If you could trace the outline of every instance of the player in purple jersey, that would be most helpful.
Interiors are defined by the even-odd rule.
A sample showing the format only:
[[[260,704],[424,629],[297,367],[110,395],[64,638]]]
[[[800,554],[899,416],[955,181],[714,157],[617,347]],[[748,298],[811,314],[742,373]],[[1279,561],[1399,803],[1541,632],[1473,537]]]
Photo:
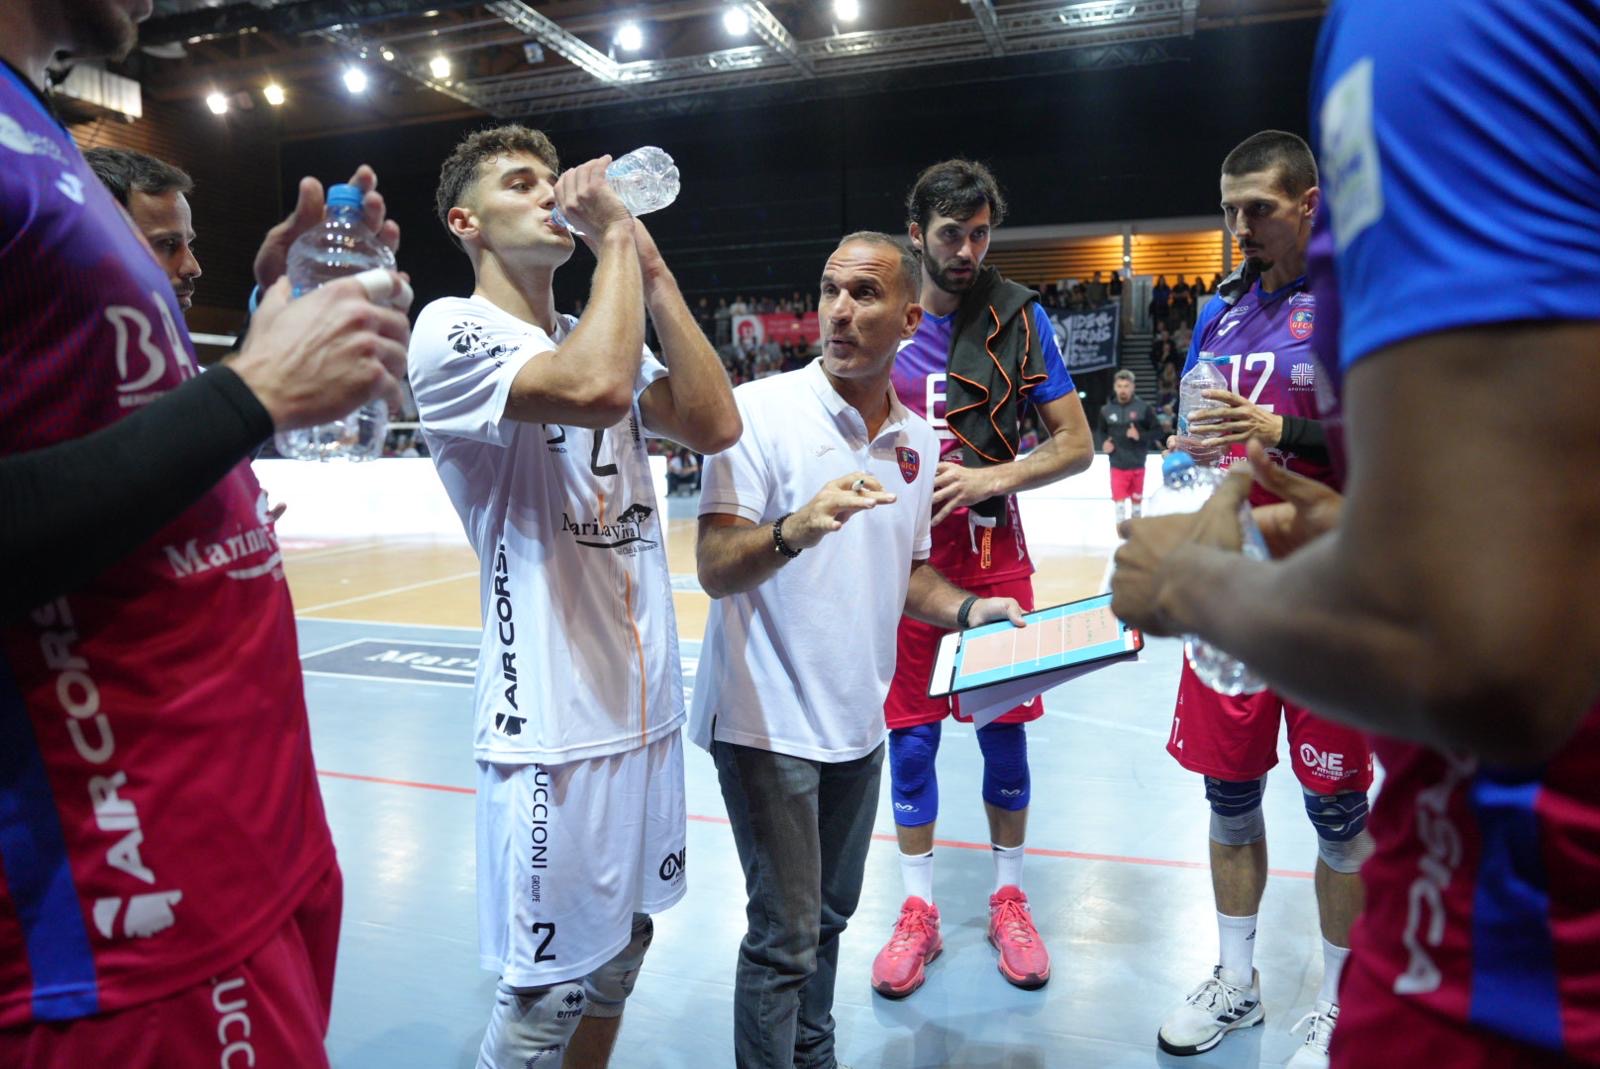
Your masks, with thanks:
[[[1275,686],[1331,716],[1371,731],[1387,777],[1370,822],[1377,849],[1361,871],[1368,891],[1341,988],[1347,1004],[1330,1052],[1336,1069],[1426,1063],[1461,1069],[1552,1069],[1600,1065],[1600,618],[1600,482],[1593,474],[1600,405],[1600,3],[1595,0],[1432,0],[1424,5],[1345,0],[1330,7],[1317,51],[1311,109],[1327,196],[1308,254],[1318,300],[1319,363],[1336,375],[1327,413],[1344,421],[1348,497],[1267,466],[1256,472],[1287,504],[1256,512],[1284,560],[1242,560],[1236,515],[1246,482],[1232,477],[1198,516],[1133,524],[1113,587],[1119,616],[1160,633],[1195,633],[1244,660]]]
[[[287,589],[263,498],[243,459],[275,429],[324,421],[382,392],[396,397],[408,326],[401,311],[377,308],[355,279],[289,304],[286,282],[272,286],[242,352],[228,365],[198,378],[173,289],[126,216],[100,185],[40,91],[47,63],[62,50],[79,57],[124,54],[148,5],[73,0],[0,6],[0,331],[0,446],[6,539],[45,547],[26,567],[51,574],[15,601],[8,578],[0,637],[0,1066],[135,1066],[241,1063],[322,1065],[341,885],[316,786]],[[39,502],[8,478],[14,466],[53,468],[52,496],[101,500],[100,468],[122,464],[96,450],[129,444],[114,432],[144,419],[143,408],[166,415],[165,437],[184,439],[175,455],[150,447],[156,471],[184,487],[109,513]],[[374,279],[374,289],[396,290],[393,274]],[[101,537],[98,527],[136,532]],[[126,503],[114,487],[104,500]]]
[[[1258,974],[1253,966],[1258,914],[1269,871],[1262,802],[1265,777],[1275,763],[1280,723],[1287,724],[1292,769],[1299,780],[1318,844],[1315,883],[1323,945],[1323,980],[1302,1046],[1290,1063],[1291,1069],[1323,1069],[1339,1009],[1338,984],[1349,946],[1350,925],[1362,902],[1358,869],[1372,848],[1364,827],[1373,765],[1360,732],[1324,721],[1271,691],[1228,697],[1207,688],[1184,661],[1167,750],[1181,766],[1202,776],[1212,812],[1209,849],[1221,953],[1217,967],[1160,1026],[1157,1043],[1166,1053],[1192,1056],[1213,1048],[1229,1033],[1264,1021]],[[1206,392],[1220,407],[1191,416],[1197,439],[1181,443],[1190,451],[1226,450],[1225,462],[1243,458],[1247,441],[1266,447],[1276,463],[1325,482],[1332,479],[1315,402],[1316,373],[1310,347],[1316,308],[1305,277],[1306,250],[1320,198],[1316,164],[1304,140],[1283,131],[1262,131],[1241,142],[1223,161],[1220,183],[1224,219],[1246,262],[1225,282],[1200,315],[1190,352],[1190,367],[1204,354],[1225,356],[1231,389]],[[1263,491],[1258,505],[1275,501]]]

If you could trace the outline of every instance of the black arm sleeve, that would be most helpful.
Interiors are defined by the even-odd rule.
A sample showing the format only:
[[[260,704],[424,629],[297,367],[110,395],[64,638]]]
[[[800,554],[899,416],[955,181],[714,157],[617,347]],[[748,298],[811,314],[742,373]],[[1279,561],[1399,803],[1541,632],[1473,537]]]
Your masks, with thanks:
[[[1285,414],[1283,418],[1283,426],[1278,448],[1295,452],[1310,460],[1328,463],[1331,459],[1329,454],[1322,421]]]
[[[29,609],[76,588],[145,541],[194,503],[273,432],[272,419],[244,382],[230,369],[221,365],[189,381],[130,416],[82,438],[0,460],[0,557],[7,573],[0,596],[0,619],[13,619]]]

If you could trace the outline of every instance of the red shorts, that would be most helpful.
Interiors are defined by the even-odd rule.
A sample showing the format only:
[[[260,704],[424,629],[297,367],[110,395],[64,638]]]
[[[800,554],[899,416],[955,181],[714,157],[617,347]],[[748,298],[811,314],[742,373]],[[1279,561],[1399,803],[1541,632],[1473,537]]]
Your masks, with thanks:
[[[947,631],[903,615],[898,628],[896,669],[884,707],[887,726],[892,730],[941,721],[953,713],[963,723],[971,720],[960,713],[959,697],[928,698],[927,692],[939,640]],[[989,583],[965,582],[965,589],[982,597],[1013,597],[1028,611],[1034,606],[1031,578],[1025,577]],[[1020,723],[1034,720],[1043,715],[1043,701],[1037,698],[1009,710],[996,720],[1002,723]]]
[[[1340,1017],[1332,1038],[1330,1069],[1363,1069],[1386,1064],[1436,1065],[1450,1069],[1578,1069],[1583,1063],[1521,1044],[1434,1013],[1414,999],[1399,996],[1368,970],[1359,966],[1360,949],[1355,950],[1343,972],[1340,989]]]
[[[243,961],[207,981],[163,999],[108,1014],[0,1031],[0,1064],[11,1069],[45,1069],[114,1065],[119,1069],[163,1069],[175,1066],[216,1066],[222,1069],[324,1069],[329,1065],[324,1045],[330,1013],[342,901],[342,877],[336,863],[309,890],[306,899],[271,937]]]
[[[1185,768],[1224,781],[1243,782],[1263,777],[1277,762],[1277,746],[1280,718],[1287,722],[1292,764],[1297,778],[1307,790],[1320,795],[1369,790],[1373,779],[1372,757],[1366,736],[1361,731],[1322,719],[1268,691],[1229,698],[1202,684],[1185,659],[1167,751]]]
[[[1112,500],[1118,502],[1131,498],[1135,502],[1142,502],[1145,477],[1145,468],[1142,466],[1136,469],[1127,469],[1111,468],[1111,492]]]

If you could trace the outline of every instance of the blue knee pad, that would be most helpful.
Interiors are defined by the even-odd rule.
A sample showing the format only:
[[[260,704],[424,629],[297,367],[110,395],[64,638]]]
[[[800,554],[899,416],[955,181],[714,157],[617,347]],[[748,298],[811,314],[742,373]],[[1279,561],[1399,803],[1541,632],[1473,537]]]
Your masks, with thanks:
[[[984,760],[984,771],[982,793],[985,802],[1006,811],[1019,811],[1028,808],[1031,790],[1024,723],[992,723],[976,732]]]
[[[1229,781],[1206,776],[1204,780],[1206,797],[1212,809],[1210,836],[1217,843],[1230,846],[1244,846],[1264,838],[1265,828],[1261,805],[1263,793],[1264,778],[1246,781]]]
[[[938,804],[936,760],[941,734],[941,723],[936,722],[889,731],[889,759],[893,815],[895,824],[906,827],[919,827],[933,822],[937,818]]]

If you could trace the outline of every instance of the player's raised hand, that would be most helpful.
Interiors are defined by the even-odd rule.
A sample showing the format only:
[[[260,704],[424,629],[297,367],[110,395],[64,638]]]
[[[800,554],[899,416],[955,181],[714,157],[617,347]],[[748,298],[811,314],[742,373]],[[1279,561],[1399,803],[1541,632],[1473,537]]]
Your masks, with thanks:
[[[325,191],[320,181],[310,176],[301,179],[297,192],[297,202],[289,216],[268,231],[254,261],[254,275],[262,294],[286,272],[288,250],[298,237],[322,221],[325,209]],[[377,177],[370,165],[360,165],[348,181],[363,191],[363,214],[366,225],[391,252],[397,252],[400,240],[399,224],[387,218],[383,196],[376,191]]]
[[[849,519],[858,513],[880,506],[894,503],[898,497],[886,491],[880,481],[864,472],[857,471],[830,481],[803,507],[793,513],[785,523],[784,540],[796,549],[809,548],[818,544],[827,534],[840,530]]]

